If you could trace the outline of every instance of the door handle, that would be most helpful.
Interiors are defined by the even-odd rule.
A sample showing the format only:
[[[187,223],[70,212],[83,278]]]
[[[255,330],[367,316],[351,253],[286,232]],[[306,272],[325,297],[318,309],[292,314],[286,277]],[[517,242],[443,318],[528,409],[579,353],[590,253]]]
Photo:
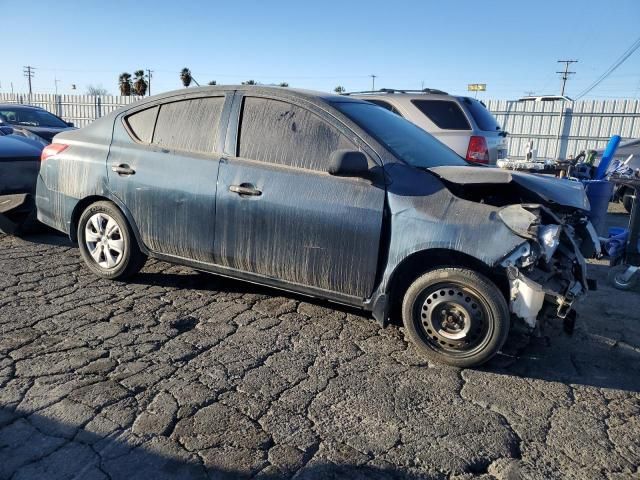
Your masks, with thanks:
[[[243,183],[239,185],[229,185],[229,191],[236,193],[242,196],[259,196],[263,193],[251,184],[247,183]]]
[[[136,173],[134,169],[130,168],[130,166],[126,164],[115,164],[111,166],[112,171],[120,175],[132,175]]]

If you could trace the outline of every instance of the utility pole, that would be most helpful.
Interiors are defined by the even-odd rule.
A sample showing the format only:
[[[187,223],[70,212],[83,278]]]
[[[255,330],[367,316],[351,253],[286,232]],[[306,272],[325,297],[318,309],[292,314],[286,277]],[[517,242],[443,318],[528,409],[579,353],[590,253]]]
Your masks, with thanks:
[[[61,80],[57,79],[57,76],[54,76],[55,92],[56,96],[58,93],[58,85],[60,81]]]
[[[526,91],[524,92],[525,96],[531,96],[535,95],[536,92],[534,91]]]
[[[555,72],[558,74],[561,74],[562,82],[561,96],[564,96],[566,83],[568,79],[570,74],[575,74],[576,72],[568,70],[570,64],[579,62],[576,60],[558,60],[558,63],[564,63],[565,67],[564,71]]]
[[[34,75],[34,68],[30,66],[25,66],[23,71],[24,75],[28,80],[29,90],[29,94],[31,97],[32,91],[32,81],[31,81]]]
[[[370,76],[372,79],[372,91],[375,91],[375,78],[378,77],[374,74],[371,74]]]
[[[153,70],[147,69],[148,85],[148,95],[151,96],[151,82]]]

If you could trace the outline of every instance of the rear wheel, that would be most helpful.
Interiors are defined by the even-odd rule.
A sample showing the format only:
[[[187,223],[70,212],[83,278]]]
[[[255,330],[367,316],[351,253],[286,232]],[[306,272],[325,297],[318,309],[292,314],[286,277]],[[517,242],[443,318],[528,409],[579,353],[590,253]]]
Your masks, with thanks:
[[[487,361],[497,353],[505,342],[509,331],[510,317],[505,298],[497,287],[488,279],[482,275],[471,270],[458,268],[441,268],[427,272],[416,280],[406,292],[403,303],[403,322],[408,336],[429,359],[459,367],[470,367],[479,365]]]
[[[141,252],[128,224],[125,218],[116,206],[110,202],[102,201],[90,205],[82,214],[78,223],[77,235],[80,252],[86,264],[92,272],[103,278],[112,279],[123,279],[135,274],[141,269],[146,260],[146,256]]]

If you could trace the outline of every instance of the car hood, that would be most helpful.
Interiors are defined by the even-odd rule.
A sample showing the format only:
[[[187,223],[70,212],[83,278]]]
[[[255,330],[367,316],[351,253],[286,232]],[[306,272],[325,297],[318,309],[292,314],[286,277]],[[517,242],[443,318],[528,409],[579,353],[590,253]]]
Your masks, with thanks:
[[[591,209],[583,187],[581,183],[537,174],[532,174],[495,168],[466,166],[441,166],[427,169],[443,180],[460,185],[483,184],[506,184],[513,183],[541,198],[544,202],[587,211]]]

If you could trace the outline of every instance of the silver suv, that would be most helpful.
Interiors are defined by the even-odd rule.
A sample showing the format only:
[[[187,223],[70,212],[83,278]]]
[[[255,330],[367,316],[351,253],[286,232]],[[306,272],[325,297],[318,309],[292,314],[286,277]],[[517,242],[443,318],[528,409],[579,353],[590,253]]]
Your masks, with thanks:
[[[449,95],[445,92],[433,89],[411,90],[382,89],[377,91],[347,93],[347,95],[369,101],[385,108],[409,120],[434,136],[464,158],[471,162],[495,165],[497,160],[507,157],[506,132],[502,130],[493,116],[480,101],[467,97]]]

